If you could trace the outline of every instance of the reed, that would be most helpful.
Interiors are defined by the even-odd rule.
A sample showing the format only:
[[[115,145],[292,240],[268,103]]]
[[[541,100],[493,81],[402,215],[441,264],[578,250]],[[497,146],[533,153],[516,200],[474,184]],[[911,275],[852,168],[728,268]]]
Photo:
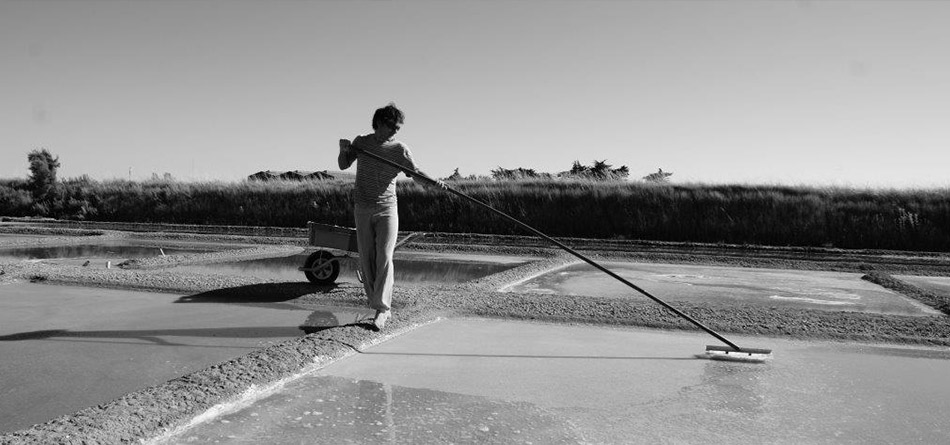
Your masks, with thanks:
[[[759,185],[652,184],[640,182],[548,179],[507,181],[473,180],[451,182],[452,186],[553,236],[787,246],[819,246],[926,251],[950,251],[950,189],[908,190]],[[10,216],[38,216],[123,222],[152,222],[291,227],[304,227],[309,220],[352,227],[352,183],[343,181],[204,182],[128,181],[94,181],[84,178],[61,182],[45,202],[34,202],[23,181],[0,180],[0,214]],[[398,182],[401,230],[467,233],[522,234],[521,229],[477,206],[446,192],[407,181]]]

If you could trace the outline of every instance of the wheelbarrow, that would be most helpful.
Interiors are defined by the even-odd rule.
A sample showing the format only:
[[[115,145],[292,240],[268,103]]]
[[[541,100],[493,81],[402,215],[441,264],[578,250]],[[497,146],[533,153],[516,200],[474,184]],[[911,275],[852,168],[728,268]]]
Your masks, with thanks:
[[[357,238],[355,228],[324,224],[313,222],[308,222],[309,245],[320,249],[310,254],[303,265],[297,269],[303,271],[308,281],[315,284],[326,285],[334,284],[340,273],[340,259],[354,257],[349,254],[358,254]],[[412,232],[396,243],[396,249],[424,233],[418,232]],[[357,279],[362,282],[362,274],[357,267]],[[341,255],[336,254],[343,251]]]

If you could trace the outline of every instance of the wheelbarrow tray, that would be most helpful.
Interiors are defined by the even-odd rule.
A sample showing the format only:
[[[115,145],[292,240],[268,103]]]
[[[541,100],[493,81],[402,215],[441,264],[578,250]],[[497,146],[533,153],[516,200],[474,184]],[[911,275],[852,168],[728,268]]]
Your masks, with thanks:
[[[318,223],[314,222],[308,222],[309,245],[319,247],[335,249],[350,252],[358,252],[356,229],[352,228]]]
[[[350,257],[350,253],[358,253],[357,232],[355,228],[317,223],[308,221],[309,245],[320,248],[309,255],[303,266],[297,269],[305,273],[307,280],[315,284],[326,285],[334,283],[340,271],[340,265],[334,251],[344,251],[343,257]],[[394,250],[419,236],[424,235],[420,232],[409,233],[409,234],[395,244]],[[362,283],[362,279],[357,270],[358,278]]]

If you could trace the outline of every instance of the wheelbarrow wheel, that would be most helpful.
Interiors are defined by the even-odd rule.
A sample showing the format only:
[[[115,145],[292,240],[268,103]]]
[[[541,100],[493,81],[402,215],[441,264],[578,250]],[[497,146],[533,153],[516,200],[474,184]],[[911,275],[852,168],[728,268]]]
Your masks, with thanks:
[[[305,269],[312,269],[328,260],[330,263],[319,270],[309,270],[305,271],[306,278],[312,283],[322,285],[326,285],[333,284],[339,275],[340,271],[340,266],[339,262],[330,252],[321,250],[313,253],[307,258],[305,265]]]

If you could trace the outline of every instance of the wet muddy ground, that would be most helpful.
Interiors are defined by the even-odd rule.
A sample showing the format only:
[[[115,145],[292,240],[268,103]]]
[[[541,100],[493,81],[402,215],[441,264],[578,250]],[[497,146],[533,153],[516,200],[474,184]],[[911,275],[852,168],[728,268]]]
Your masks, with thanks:
[[[251,388],[270,385],[314,369],[440,317],[466,316],[538,320],[562,323],[631,326],[692,330],[691,326],[652,302],[594,296],[546,295],[497,291],[503,286],[573,262],[574,258],[526,242],[520,245],[506,238],[493,243],[491,236],[434,236],[406,246],[409,251],[504,254],[538,256],[543,258],[467,283],[414,287],[398,287],[394,296],[395,319],[381,334],[356,326],[326,330],[284,341],[80,411],[24,430],[0,434],[0,443],[35,443],[132,442],[162,434],[187,422],[222,402],[239,398]],[[360,307],[363,299],[358,286],[318,287],[301,282],[271,282],[250,276],[169,273],[167,267],[251,260],[300,254],[307,240],[176,234],[146,234],[82,230],[11,229],[0,225],[0,233],[32,235],[0,237],[0,247],[79,244],[116,239],[157,240],[182,243],[211,242],[232,247],[221,251],[172,255],[127,261],[120,267],[109,268],[40,261],[0,261],[0,292],[5,283],[33,282],[154,291],[230,299],[253,298],[262,293],[316,309],[327,306]],[[891,276],[950,276],[950,257],[934,254],[882,254],[877,252],[752,250],[739,247],[716,248],[676,245],[612,244],[604,247],[593,243],[589,253],[605,260],[765,267],[798,270],[869,272],[873,281],[945,312],[950,297],[939,288],[924,289]],[[740,306],[719,302],[682,301],[675,306],[725,333],[798,339],[847,340],[950,346],[950,323],[944,314],[922,317],[780,307]]]

